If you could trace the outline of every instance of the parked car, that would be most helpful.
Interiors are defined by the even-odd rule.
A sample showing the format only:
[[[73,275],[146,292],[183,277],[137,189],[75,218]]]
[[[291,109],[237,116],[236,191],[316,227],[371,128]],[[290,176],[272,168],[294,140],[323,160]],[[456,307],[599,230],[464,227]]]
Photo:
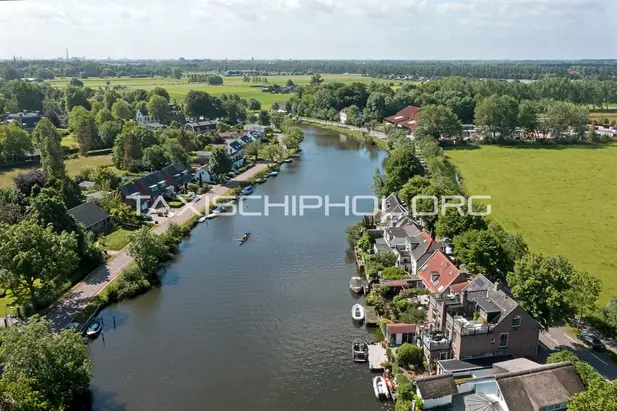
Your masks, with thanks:
[[[593,349],[597,351],[604,351],[607,349],[606,348],[604,344],[598,337],[593,334],[589,333],[579,332],[578,337],[580,339],[586,344],[590,346]]]

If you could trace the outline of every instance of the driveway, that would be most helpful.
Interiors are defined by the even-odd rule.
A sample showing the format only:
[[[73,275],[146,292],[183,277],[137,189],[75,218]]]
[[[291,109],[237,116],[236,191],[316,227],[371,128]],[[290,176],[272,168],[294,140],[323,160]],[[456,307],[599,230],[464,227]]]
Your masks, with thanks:
[[[114,279],[134,261],[125,248],[117,253],[114,257],[105,264],[99,267],[85,277],[81,282],[77,284],[66,294],[62,300],[50,309],[46,317],[57,331],[63,328],[70,323],[72,319]],[[216,196],[222,195],[230,188],[216,185],[212,187],[210,191],[195,201],[186,205],[178,210],[153,230],[156,235],[164,232],[171,221],[181,224],[196,215],[195,211],[200,212],[204,210],[207,201],[213,201]],[[268,166],[268,164],[257,164],[256,166],[237,176],[226,185],[236,185],[253,177]]]
[[[562,349],[567,349],[572,351],[582,360],[588,363],[601,375],[609,380],[617,380],[617,365],[609,358],[608,354],[594,351],[585,345],[581,341],[566,334],[564,327],[556,327],[551,329],[546,333],[540,333],[540,359],[543,360],[552,352]]]

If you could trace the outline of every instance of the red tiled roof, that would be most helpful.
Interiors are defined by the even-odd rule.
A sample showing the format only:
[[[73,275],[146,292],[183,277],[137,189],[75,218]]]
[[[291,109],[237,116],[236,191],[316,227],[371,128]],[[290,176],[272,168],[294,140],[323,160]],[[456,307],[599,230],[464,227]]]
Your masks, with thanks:
[[[431,293],[440,293],[453,283],[459,277],[460,273],[459,269],[449,260],[447,256],[440,251],[436,251],[418,271],[417,273]],[[433,281],[432,277],[433,272],[437,274],[437,278]]]
[[[398,280],[384,280],[379,283],[379,286],[402,287],[407,286],[409,286],[409,283],[410,279],[400,279]]]
[[[387,333],[391,334],[404,333],[416,333],[416,328],[417,330],[416,324],[400,323],[388,323],[390,324],[386,324],[386,329]]]
[[[450,289],[454,292],[461,292],[470,282],[469,280],[465,280],[465,281],[458,283],[450,285]]]
[[[415,129],[417,125],[416,123],[417,115],[421,110],[419,107],[412,106],[408,106],[403,109],[394,115],[386,118],[385,120],[394,124],[411,129]]]

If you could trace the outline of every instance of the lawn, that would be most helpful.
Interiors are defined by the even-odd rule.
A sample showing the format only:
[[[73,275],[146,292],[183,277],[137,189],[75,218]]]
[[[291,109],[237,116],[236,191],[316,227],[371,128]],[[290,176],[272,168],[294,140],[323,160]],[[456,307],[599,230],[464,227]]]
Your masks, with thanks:
[[[552,255],[563,255],[578,269],[586,271],[603,280],[603,288],[599,301],[601,308],[612,297],[617,296],[617,261],[617,244],[614,240],[617,229],[617,183],[617,167],[617,145],[592,147],[512,148],[485,146],[474,150],[468,149],[449,150],[445,153],[455,165],[463,180],[464,189],[468,195],[491,195],[492,216],[509,230],[522,233],[532,251]]]
[[[594,111],[590,112],[590,121],[596,120],[599,121],[603,121],[604,119],[608,119],[609,123],[614,120],[617,121],[617,109],[613,108],[610,108],[612,109],[601,111]]]
[[[101,241],[101,242],[106,250],[110,250],[119,251],[127,245],[129,241],[127,238],[127,236],[131,231],[121,228],[119,228],[114,231],[106,235]]]
[[[95,78],[82,80],[85,86],[94,88],[105,87],[109,80],[111,88],[115,85],[125,86],[128,90],[135,89],[144,89],[148,90],[158,86],[166,89],[172,98],[179,102],[183,101],[187,93],[191,90],[200,90],[216,96],[224,94],[237,94],[246,99],[255,98],[259,100],[264,108],[268,108],[272,103],[287,100],[294,94],[273,94],[261,92],[261,88],[251,86],[260,86],[264,83],[246,83],[242,81],[242,77],[235,76],[231,77],[224,77],[224,84],[220,86],[213,86],[203,83],[189,83],[187,78],[178,79],[157,77],[153,78]],[[312,75],[291,75],[289,76],[268,76],[268,85],[277,84],[285,87],[288,78],[298,85],[309,85]],[[373,81],[386,82],[382,79],[374,79],[355,75],[323,74],[324,82],[334,82],[351,83],[356,81],[361,82],[369,82]],[[48,81],[52,86],[63,87],[69,82],[70,78],[58,78]]]
[[[94,168],[98,166],[112,166],[113,164],[110,154],[105,156],[99,156],[79,157],[75,159],[69,159],[65,161],[66,170],[70,176],[75,176],[80,172],[87,168]],[[0,187],[7,187],[13,185],[13,179],[19,174],[27,172],[33,169],[41,168],[39,163],[33,163],[33,164],[20,167],[0,170]]]

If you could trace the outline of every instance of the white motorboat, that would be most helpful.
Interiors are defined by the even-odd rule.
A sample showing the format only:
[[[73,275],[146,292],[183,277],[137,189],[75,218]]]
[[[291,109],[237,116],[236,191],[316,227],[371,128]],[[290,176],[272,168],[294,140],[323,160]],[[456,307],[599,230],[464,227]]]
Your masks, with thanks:
[[[207,218],[207,216],[202,216],[204,217],[199,218],[198,222],[201,223],[205,222]]]
[[[374,391],[376,398],[380,399],[383,398],[388,398],[389,396],[389,392],[387,388],[387,386],[382,376],[378,376],[373,379],[373,385]]]
[[[292,159],[290,158],[288,158],[282,161],[285,163],[291,163],[292,161]]]
[[[213,211],[212,213],[215,214],[215,215],[220,213],[224,211],[223,207],[221,206],[217,206]]]
[[[207,215],[206,218],[207,219],[212,219],[216,217],[218,215],[215,213],[211,213]]]
[[[354,292],[360,294],[363,290],[363,282],[361,277],[353,276],[355,277],[351,277],[350,282],[350,289]]]
[[[363,321],[365,316],[363,306],[359,304],[355,304],[352,308],[352,318],[356,321]]]
[[[368,346],[366,342],[361,339],[355,339],[352,344],[352,355],[354,362],[364,362],[368,361]]]

